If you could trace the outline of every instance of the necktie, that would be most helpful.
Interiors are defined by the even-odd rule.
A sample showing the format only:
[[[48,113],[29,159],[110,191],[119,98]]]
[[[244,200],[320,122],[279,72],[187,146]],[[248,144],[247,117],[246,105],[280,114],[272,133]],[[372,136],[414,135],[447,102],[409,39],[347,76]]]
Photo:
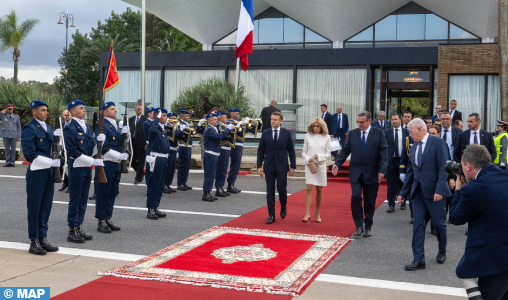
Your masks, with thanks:
[[[422,151],[423,146],[423,142],[419,142],[419,147],[417,157],[417,165],[420,166],[421,166],[422,158],[423,149]]]
[[[385,129],[384,128],[384,122],[381,122],[380,120],[381,128]]]
[[[399,142],[398,129],[395,129],[395,157],[399,157],[400,156],[399,149]]]
[[[478,144],[477,133],[478,132],[474,132],[474,144]]]
[[[339,126],[339,129],[342,128],[341,119],[341,114],[339,114],[338,122]]]
[[[323,120],[325,116],[325,113],[323,113],[322,118]]]
[[[274,133],[274,142],[277,142],[278,138],[277,134],[278,130],[275,130]]]
[[[365,136],[366,132],[364,131],[363,130],[362,135],[361,141],[362,151],[364,150],[366,141]]]
[[[448,130],[444,130],[444,133],[443,138],[445,141],[446,143],[447,141],[447,134]]]

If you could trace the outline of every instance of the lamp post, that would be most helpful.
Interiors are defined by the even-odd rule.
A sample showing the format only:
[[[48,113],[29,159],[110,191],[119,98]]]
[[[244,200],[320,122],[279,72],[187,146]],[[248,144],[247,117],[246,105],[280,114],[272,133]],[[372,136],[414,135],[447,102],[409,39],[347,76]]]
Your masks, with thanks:
[[[62,17],[65,21],[66,33],[66,37],[65,58],[65,68],[64,72],[65,76],[64,95],[64,101],[66,105],[67,103],[67,51],[68,37],[68,33],[69,21],[73,21],[70,27],[76,27],[74,24],[74,19],[73,15],[68,13],[68,10],[67,13],[62,12],[60,15],[60,18],[57,24],[64,24],[62,21]]]

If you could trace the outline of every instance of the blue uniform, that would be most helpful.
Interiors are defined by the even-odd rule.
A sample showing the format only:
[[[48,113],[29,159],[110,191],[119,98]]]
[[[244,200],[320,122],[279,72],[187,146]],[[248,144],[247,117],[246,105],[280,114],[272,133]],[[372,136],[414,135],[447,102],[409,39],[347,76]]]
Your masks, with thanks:
[[[82,128],[80,124],[76,120],[72,119],[71,121],[63,130],[65,145],[69,159],[68,171],[69,179],[69,190],[68,225],[70,227],[75,227],[82,224],[83,222],[86,209],[92,174],[92,167],[73,167],[75,160],[82,155],[91,157],[94,153],[94,148],[96,145],[96,141],[93,135],[90,127],[86,124],[86,129]]]
[[[220,145],[220,140],[227,136],[230,130],[226,128],[223,132],[219,133],[217,129],[209,124],[204,132],[204,136],[205,152],[203,156],[204,174],[203,192],[211,192],[215,178],[215,175],[219,159],[221,146]]]
[[[226,143],[227,136],[221,140],[220,154],[216,171],[216,175],[215,186],[217,188],[222,188],[225,183],[227,175],[227,170],[229,161],[230,153],[232,147]],[[226,128],[224,124],[217,125],[218,130]]]
[[[109,219],[112,217],[113,208],[121,177],[121,166],[120,161],[116,162],[104,160],[104,169],[108,183],[97,183],[96,198],[96,210],[95,217],[100,220]],[[103,160],[104,156],[108,151],[113,150],[119,152],[119,149],[123,142],[121,130],[114,125],[108,120],[104,120],[103,133],[106,138],[102,146],[102,150]],[[95,170],[95,178],[98,178],[98,167]],[[98,136],[98,131],[99,127],[97,125],[95,132],[95,136]]]
[[[187,183],[190,166],[191,161],[192,149],[192,138],[190,138],[188,145],[182,144],[184,143],[179,142],[178,154],[179,158],[177,177],[177,186],[184,185]],[[190,127],[188,123],[180,119],[180,123],[188,127]]]
[[[153,121],[154,120],[147,119],[147,120],[143,125],[143,130],[147,145],[146,146],[146,153],[149,154],[151,149],[151,145],[149,143],[149,138],[150,136],[148,128]],[[148,163],[146,163],[145,172],[145,182],[147,186],[149,184],[149,180],[151,176],[151,172],[150,172]]]
[[[166,126],[166,130],[169,142],[170,148],[168,159],[168,166],[166,176],[165,185],[169,187],[172,184],[175,172],[178,146],[177,138],[180,138],[182,132],[179,130],[175,130],[176,126],[170,126]],[[173,135],[173,130],[175,131],[174,136]]]
[[[150,152],[147,151],[147,172],[150,168],[150,164],[152,164],[153,168],[149,182],[147,182],[147,203],[146,207],[152,209],[159,206],[165,181],[165,177],[168,163],[168,156],[170,149],[169,140],[168,140],[166,131],[159,125],[159,118],[157,118],[150,123],[148,128],[149,138]],[[153,159],[153,163],[148,162]]]
[[[31,171],[28,166],[26,176],[26,181],[27,203],[28,215],[27,213],[29,239],[47,238],[48,222],[51,211],[54,191],[53,174],[53,168]],[[51,126],[46,124],[46,131],[38,121],[33,119],[25,125],[21,133],[21,142],[23,153],[27,161],[31,163],[39,156],[50,158],[51,147],[54,140],[54,135]]]
[[[241,136],[237,134],[235,145],[235,147],[231,149],[230,153],[231,161],[229,172],[229,176],[227,178],[227,183],[233,185],[236,181],[236,179],[240,169],[242,157],[243,149],[243,142],[244,138],[241,137],[245,135],[245,129],[241,131],[244,133]],[[231,119],[230,122],[233,123],[238,122],[238,121]]]

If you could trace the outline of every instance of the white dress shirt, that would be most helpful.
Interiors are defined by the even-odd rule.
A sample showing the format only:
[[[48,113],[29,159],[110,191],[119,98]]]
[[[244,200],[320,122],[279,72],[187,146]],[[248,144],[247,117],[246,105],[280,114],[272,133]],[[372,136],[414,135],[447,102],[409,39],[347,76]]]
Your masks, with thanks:
[[[337,117],[338,118],[337,122],[338,121],[340,120],[339,127],[339,129],[342,129],[343,117],[341,112]]]
[[[115,120],[110,118],[106,118],[105,116],[105,119],[109,121],[115,128],[115,130],[118,128]]]
[[[395,142],[395,136],[396,134],[398,135],[398,143],[397,145],[399,156],[400,157],[402,153],[403,148],[402,144],[403,146],[402,128],[401,127],[397,128],[393,128],[394,137],[393,135],[393,137]],[[395,154],[394,152],[394,157],[396,157]],[[395,132],[396,129],[397,131],[397,133]]]
[[[408,125],[403,124],[402,127],[402,128],[407,129],[408,129]]]
[[[451,110],[450,113],[451,118],[453,121],[453,117],[455,110]]]
[[[85,133],[87,128],[86,125],[86,124],[84,120],[78,118],[72,117],[72,119],[76,120],[78,123],[82,128]]]
[[[478,128],[477,131],[470,130],[470,143],[468,144],[474,144],[474,136],[475,136],[474,132],[476,132],[476,134],[478,145],[482,144],[480,142],[480,128]]]
[[[360,139],[362,138],[363,134],[363,132],[365,132],[365,143],[367,143],[367,139],[371,128],[371,126],[370,126],[364,131],[361,131]]]
[[[275,132],[276,130],[278,131],[277,136],[277,142],[280,138],[280,131],[281,127],[280,126],[277,128],[273,128],[272,126],[272,138],[273,140],[275,136]]]
[[[139,120],[140,116],[136,116],[135,123],[134,129],[135,127],[136,129],[137,123]]]
[[[444,138],[445,130],[448,130],[447,134],[447,138],[445,141],[448,145],[450,153],[450,157],[453,157],[454,147],[452,137],[452,129],[451,125],[450,128],[446,129],[445,128],[441,126],[441,138]]]
[[[416,165],[419,165],[418,160],[418,153],[420,145],[421,145],[422,149],[422,157],[424,152],[424,151],[429,135],[427,132],[426,134],[422,140],[417,144],[415,160]]]
[[[47,127],[45,122],[37,119],[34,119],[39,122],[43,129],[47,132]]]
[[[322,115],[322,119],[324,120],[327,113],[327,111],[325,111]]]

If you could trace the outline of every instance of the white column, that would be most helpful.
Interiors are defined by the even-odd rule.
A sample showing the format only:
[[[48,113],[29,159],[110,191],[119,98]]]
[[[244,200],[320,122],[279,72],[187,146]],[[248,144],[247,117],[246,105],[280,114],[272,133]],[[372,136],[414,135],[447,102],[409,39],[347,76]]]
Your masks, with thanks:
[[[494,38],[482,38],[482,43],[494,43]]]
[[[213,45],[211,44],[203,44],[202,47],[203,49],[201,50],[206,51],[212,51],[212,49]]]
[[[333,41],[332,47],[335,48],[344,48],[344,42],[342,41]]]

